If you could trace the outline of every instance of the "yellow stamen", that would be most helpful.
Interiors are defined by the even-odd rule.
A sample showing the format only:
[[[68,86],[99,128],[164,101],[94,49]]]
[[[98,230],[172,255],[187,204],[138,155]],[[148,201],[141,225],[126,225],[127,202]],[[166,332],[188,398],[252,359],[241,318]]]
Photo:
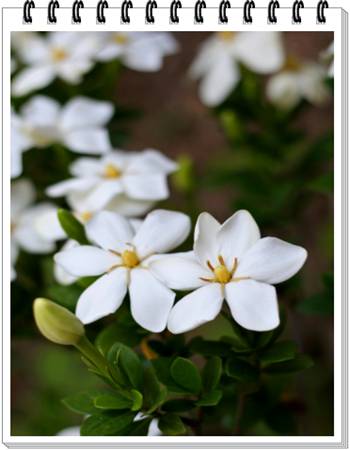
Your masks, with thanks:
[[[236,32],[234,32],[222,31],[217,33],[220,39],[226,42],[230,42],[231,41],[235,38]]]
[[[67,54],[64,50],[60,48],[57,48],[52,50],[52,54],[51,54],[53,61],[58,62],[60,62],[67,58],[68,55]]]
[[[128,39],[127,35],[122,33],[115,33],[113,39],[115,43],[119,45],[123,45],[127,43]]]
[[[89,221],[92,217],[92,213],[88,211],[85,211],[81,213],[80,216],[81,219],[84,223]]]
[[[142,339],[142,340],[140,344],[140,348],[142,353],[147,360],[152,360],[157,358],[158,357],[157,353],[156,353],[152,350],[148,344],[147,339],[147,338]]]
[[[138,257],[135,251],[129,250],[125,250],[121,255],[122,261],[124,266],[125,266],[128,268],[133,268],[137,266],[140,262]]]
[[[217,266],[214,270],[214,272],[216,279],[219,283],[227,283],[231,280],[232,276],[232,275],[225,265],[219,265],[221,266]]]
[[[301,64],[297,58],[295,56],[291,55],[287,57],[283,68],[284,70],[289,71],[295,72],[299,70],[301,66]]]
[[[207,265],[212,272],[214,272],[214,268],[212,264],[211,264],[209,260],[207,261]]]
[[[118,167],[117,167],[112,164],[107,164],[104,169],[104,177],[107,178],[117,178],[121,176],[121,172]]]

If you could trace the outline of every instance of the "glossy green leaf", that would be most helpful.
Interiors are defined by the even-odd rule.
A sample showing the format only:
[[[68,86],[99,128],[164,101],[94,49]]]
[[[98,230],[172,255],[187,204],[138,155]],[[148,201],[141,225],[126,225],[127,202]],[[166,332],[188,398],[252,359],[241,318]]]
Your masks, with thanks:
[[[125,345],[120,343],[115,343],[109,351],[107,357],[110,362],[117,368],[121,368],[123,372],[127,378],[130,384],[137,389],[140,389],[142,384],[143,372],[142,364],[138,356],[135,352]]]
[[[173,379],[178,385],[182,387],[188,391],[193,393],[198,394],[201,389],[201,377],[198,368],[188,359],[177,357],[171,365],[170,370],[171,375]]]
[[[149,414],[150,413],[156,410],[165,400],[167,396],[167,390],[165,386],[161,384],[157,377],[154,367],[147,367],[144,372],[144,383],[143,387],[144,403],[145,408]]]
[[[275,343],[260,354],[259,358],[262,364],[266,364],[280,362],[289,360],[294,358],[297,351],[297,345],[292,341],[281,341]]]
[[[259,375],[258,370],[249,363],[245,361],[234,356],[231,356],[227,361],[225,369],[227,375],[239,381],[252,383],[258,381]]]
[[[121,393],[116,392],[112,394],[105,394],[98,396],[94,398],[94,403],[95,407],[99,409],[108,410],[131,409],[133,404],[132,400]]]
[[[92,415],[86,418],[83,423],[80,430],[82,436],[114,436],[123,435],[123,430],[134,421],[135,413],[124,413],[119,415],[109,415],[105,414],[97,415]]]
[[[213,406],[217,405],[220,401],[222,397],[223,394],[221,390],[214,390],[204,394],[196,404],[198,406]]]
[[[76,219],[72,213],[67,210],[63,209],[59,209],[57,215],[58,213],[58,219],[61,226],[66,233],[69,238],[74,240],[78,242],[79,244],[83,245],[90,244],[86,237],[84,226]]]
[[[222,373],[222,363],[221,358],[217,356],[212,356],[207,362],[202,372],[202,382],[204,391],[209,392],[215,389],[219,383]]]
[[[270,365],[264,369],[264,372],[273,375],[289,374],[292,373],[297,372],[313,367],[314,364],[312,360],[309,356],[302,354],[297,354],[294,359]]]
[[[186,433],[186,428],[179,416],[174,413],[169,413],[162,416],[160,418],[158,424],[159,429],[161,430],[164,435],[171,436],[182,435]]]
[[[94,399],[99,396],[104,395],[105,391],[92,390],[90,391],[85,391],[76,393],[63,399],[62,398],[62,402],[66,407],[75,412],[83,414],[92,414],[96,413],[96,408],[94,403]]]

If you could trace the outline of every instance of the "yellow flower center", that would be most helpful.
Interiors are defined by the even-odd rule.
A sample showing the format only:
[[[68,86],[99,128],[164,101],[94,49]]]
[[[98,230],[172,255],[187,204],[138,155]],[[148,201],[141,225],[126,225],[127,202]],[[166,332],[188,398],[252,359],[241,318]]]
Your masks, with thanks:
[[[115,33],[114,36],[113,40],[116,44],[121,45],[123,45],[127,43],[128,39],[127,35],[122,33]]]
[[[121,172],[120,169],[112,164],[107,164],[104,169],[104,177],[107,178],[117,178],[121,176]]]
[[[232,276],[231,272],[227,269],[225,265],[220,265],[216,267],[215,266],[214,273],[215,277],[218,282],[221,283],[227,283],[231,280]]]
[[[301,66],[301,64],[299,60],[294,56],[293,55],[289,55],[286,59],[284,66],[284,70],[289,71],[295,72],[299,70]]]
[[[223,32],[218,32],[217,34],[220,39],[225,42],[231,42],[235,37],[237,33],[235,32],[221,31]]]
[[[204,281],[217,283],[224,284],[231,282],[235,282],[248,279],[251,277],[234,277],[236,271],[238,266],[238,259],[234,258],[233,266],[231,270],[228,269],[222,256],[219,254],[218,259],[219,265],[213,266],[210,261],[207,261],[207,265],[214,275],[213,278],[205,278],[201,277],[200,279]]]
[[[135,251],[131,250],[126,250],[121,254],[121,258],[124,266],[128,268],[133,268],[137,266],[140,262],[138,257]]]
[[[66,51],[60,48],[56,48],[52,50],[52,54],[51,55],[54,62],[60,62],[67,58],[68,55],[67,55]]]
[[[80,217],[81,219],[84,223],[89,221],[92,217],[92,213],[88,211],[83,211],[85,212],[80,213]]]

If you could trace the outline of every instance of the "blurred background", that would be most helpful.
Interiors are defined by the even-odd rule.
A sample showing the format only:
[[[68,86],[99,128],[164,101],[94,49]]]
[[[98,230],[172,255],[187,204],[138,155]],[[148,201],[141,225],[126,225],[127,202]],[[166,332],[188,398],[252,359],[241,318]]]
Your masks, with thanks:
[[[172,197],[161,206],[179,209],[190,214],[194,221],[198,212],[206,210],[222,222],[239,208],[247,208],[257,220],[263,235],[272,235],[303,246],[310,252],[306,265],[298,276],[278,287],[279,297],[288,313],[287,335],[297,341],[301,351],[311,355],[315,362],[314,367],[295,377],[282,394],[283,423],[279,423],[280,409],[273,410],[266,426],[258,417],[249,429],[250,434],[333,435],[333,184],[333,97],[322,106],[303,104],[288,114],[276,115],[270,109],[260,110],[259,104],[266,78],[248,73],[242,79],[241,84],[227,101],[215,109],[209,109],[199,101],[197,84],[188,78],[188,69],[203,42],[210,33],[173,33],[180,45],[180,52],[166,59],[162,71],[148,74],[124,69],[119,72],[108,99],[116,105],[115,129],[111,130],[113,142],[122,148],[133,150],[156,148],[180,162],[181,171],[171,179]],[[75,391],[97,385],[96,379],[85,370],[75,352],[46,342],[35,329],[31,310],[33,297],[44,294],[42,279],[47,257],[40,257],[40,264],[33,264],[34,256],[21,255],[18,264],[27,279],[14,284],[12,298],[12,435],[53,435],[64,427],[79,423],[81,417],[68,411],[59,400]],[[287,51],[303,59],[318,60],[320,53],[332,43],[333,34],[321,32],[314,33],[295,32],[282,34]],[[197,332],[214,339],[221,325],[217,323]],[[244,102],[239,96],[246,90]],[[93,71],[88,77],[91,81],[95,75]],[[24,157],[33,159],[29,151]],[[269,119],[259,117],[259,111]]]

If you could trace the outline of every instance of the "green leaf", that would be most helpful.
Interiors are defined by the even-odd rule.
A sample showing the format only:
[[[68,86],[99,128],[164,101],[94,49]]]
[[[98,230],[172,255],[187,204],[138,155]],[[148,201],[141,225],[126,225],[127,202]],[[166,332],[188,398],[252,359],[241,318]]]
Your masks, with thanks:
[[[59,209],[57,215],[58,213],[58,219],[61,226],[68,236],[70,238],[78,242],[79,244],[83,245],[90,244],[86,237],[84,226],[76,219],[72,213],[67,210],[63,209]]]
[[[217,405],[220,401],[222,397],[222,391],[220,390],[213,390],[213,391],[205,393],[201,398],[200,400],[196,402],[197,407],[198,406],[213,406]]]
[[[123,430],[123,435],[128,436],[147,436],[151,421],[152,421],[152,417],[147,417],[143,419],[135,421],[128,426],[128,427]]]
[[[137,411],[140,410],[143,404],[143,398],[142,393],[134,389],[132,389],[131,392],[131,396],[133,401],[131,410],[133,411]]]
[[[160,417],[158,424],[159,429],[161,430],[164,435],[172,436],[181,435],[186,433],[186,428],[179,416],[173,413],[169,413],[165,415]]]
[[[309,356],[302,354],[297,354],[294,359],[274,364],[272,364],[264,369],[264,372],[269,374],[274,375],[288,374],[300,371],[313,367],[314,364],[312,360]]]
[[[145,369],[144,374],[144,387],[143,385],[144,404],[145,408],[148,413],[151,413],[157,409],[165,400],[167,396],[167,391],[166,387],[161,384],[158,379],[155,372],[154,368],[151,366]]]
[[[212,356],[207,362],[202,372],[202,376],[203,390],[209,392],[215,389],[220,381],[222,373],[222,363],[221,358],[217,356]]]
[[[90,391],[85,391],[77,393],[63,399],[62,398],[62,402],[66,407],[75,412],[83,414],[96,414],[96,408],[94,402],[94,398],[101,395],[104,395],[104,391],[94,390]]]
[[[75,285],[64,286],[56,284],[51,284],[47,289],[47,297],[51,299],[62,306],[67,308],[72,311],[75,310],[78,299],[83,291],[84,290]]]
[[[200,337],[195,337],[190,341],[188,345],[191,352],[195,354],[200,354],[207,357],[213,355],[226,356],[230,353],[231,345],[225,342],[219,341],[215,341],[205,340]]]
[[[114,436],[123,435],[123,430],[134,421],[135,413],[125,413],[118,415],[107,415],[103,414],[99,415],[93,415],[85,419],[81,427],[80,431],[82,436]]]
[[[118,321],[117,323],[113,323],[103,329],[98,335],[94,343],[105,356],[114,343],[119,342],[128,346],[133,347],[137,346],[140,342],[144,336],[144,334],[139,332],[139,329],[134,326],[128,326]]]
[[[292,341],[282,341],[274,343],[270,348],[268,348],[259,355],[260,362],[264,364],[275,363],[289,360],[294,358],[297,351],[297,345]]]
[[[163,404],[162,409],[167,412],[174,412],[178,413],[181,412],[185,412],[195,408],[195,404],[194,402],[190,400],[180,399],[174,399],[168,401]]]
[[[170,392],[185,394],[188,394],[188,391],[174,382],[170,372],[170,368],[175,358],[165,357],[161,357],[155,360],[152,360],[152,365],[156,372],[157,377],[159,381],[165,385]]]
[[[259,373],[257,369],[247,362],[232,355],[227,361],[225,369],[226,369],[226,374],[231,377],[239,381],[252,383],[257,382],[259,377]]]
[[[99,409],[108,410],[131,409],[133,402],[123,394],[116,392],[112,394],[104,394],[100,396],[94,398],[94,403],[95,407]]]
[[[111,348],[108,353],[107,358],[114,366],[118,368],[120,366],[123,372],[126,376],[130,384],[137,389],[140,389],[142,383],[143,371],[142,364],[138,356],[135,352],[125,345],[117,342]]]
[[[198,394],[201,388],[201,377],[198,368],[189,360],[181,357],[177,357],[171,365],[170,370],[171,375],[173,379],[178,385],[182,387],[188,391],[193,393]]]

